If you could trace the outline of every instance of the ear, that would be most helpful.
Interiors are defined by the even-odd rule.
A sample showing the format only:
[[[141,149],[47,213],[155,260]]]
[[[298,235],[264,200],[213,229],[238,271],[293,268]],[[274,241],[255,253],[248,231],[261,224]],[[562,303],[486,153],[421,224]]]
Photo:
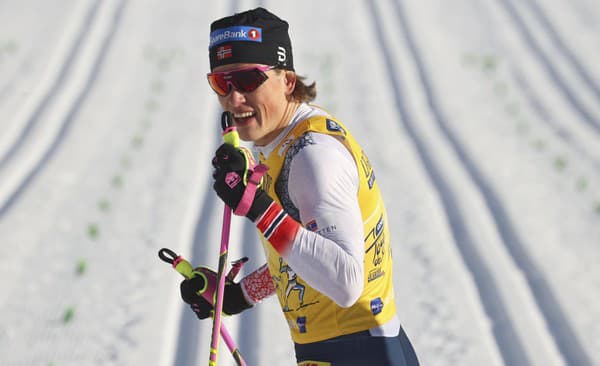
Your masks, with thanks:
[[[285,78],[284,82],[285,82],[286,95],[289,96],[294,92],[296,84],[297,78],[295,72],[291,71],[285,71]]]

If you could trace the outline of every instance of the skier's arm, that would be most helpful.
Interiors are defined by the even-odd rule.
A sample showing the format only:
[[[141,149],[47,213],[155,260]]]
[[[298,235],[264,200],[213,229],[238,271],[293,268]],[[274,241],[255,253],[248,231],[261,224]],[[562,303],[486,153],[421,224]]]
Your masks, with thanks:
[[[357,196],[359,180],[356,165],[347,149],[333,137],[321,134],[311,134],[312,144],[306,145],[293,159],[291,163],[288,184],[288,190],[293,203],[298,209],[304,228],[300,228],[283,257],[302,279],[341,306],[351,306],[358,298],[362,292],[364,279],[364,251],[362,218]],[[311,230],[305,228],[309,222]]]

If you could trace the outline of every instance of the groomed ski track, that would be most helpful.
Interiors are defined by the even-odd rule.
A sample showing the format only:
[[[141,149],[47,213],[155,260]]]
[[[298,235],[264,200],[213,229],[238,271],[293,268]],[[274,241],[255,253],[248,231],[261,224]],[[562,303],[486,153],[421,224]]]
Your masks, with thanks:
[[[56,60],[48,71],[48,79],[43,78],[34,95],[26,102],[4,136],[11,136],[10,131],[15,131],[13,140],[3,141],[0,147],[6,147],[0,156],[0,217],[4,215],[13,203],[23,192],[34,177],[43,167],[60,144],[76,114],[93,86],[114,34],[118,28],[120,17],[127,1],[93,1],[86,10],[86,4],[81,5],[85,12],[83,18],[76,12],[74,17],[75,29],[66,34],[73,39],[66,39],[64,53],[59,53]]]
[[[511,19],[526,43],[545,70],[549,78],[556,84],[557,88],[580,116],[582,121],[586,122],[596,134],[600,134],[600,121],[599,106],[600,96],[596,83],[569,50],[558,36],[541,9],[534,0],[520,2],[518,6],[511,0],[499,0],[499,3]],[[525,22],[523,13],[526,6],[541,28],[537,33],[549,37],[552,45],[558,50],[569,70],[570,74],[574,74],[576,79],[581,87],[574,87],[566,80],[573,79],[564,75],[561,67],[557,64],[561,60],[551,60],[547,52],[542,45],[543,41],[538,40],[531,28],[534,28],[535,21]],[[589,105],[582,100],[581,89],[587,89],[592,92],[591,105]]]
[[[406,88],[400,86],[406,83],[400,76],[392,55],[386,55],[389,74],[393,76],[396,98],[405,127],[413,138],[431,178],[444,204],[456,243],[477,284],[486,313],[492,319],[494,335],[506,365],[544,365],[568,363],[574,365],[592,365],[589,360],[556,297],[538,268],[531,259],[516,232],[498,196],[477,167],[474,159],[469,156],[448,124],[447,119],[439,104],[437,92],[428,75],[427,67],[424,63],[410,26],[410,22],[401,0],[391,0],[392,8],[380,12],[395,15],[396,24],[400,26],[404,41],[414,64],[434,122],[444,139],[449,144],[454,155],[468,175],[476,195],[480,195],[485,203],[485,213],[478,209],[461,210],[459,201],[469,201],[468,197],[448,184],[439,161],[444,159],[433,154],[434,150],[420,134],[418,125],[426,122],[414,118],[405,102]],[[495,255],[486,259],[491,253],[486,253],[493,244],[482,237],[477,237],[476,230],[480,229],[468,212],[478,212],[489,215],[491,230],[497,232],[497,240],[506,250],[512,265],[507,265],[504,270],[513,266],[513,285],[502,288],[501,282],[510,282],[510,274],[494,270]],[[538,313],[545,319],[545,324],[524,324],[525,319],[520,319],[518,314],[527,312]],[[388,28],[384,31],[378,29],[382,50],[391,49],[391,42],[383,40],[383,34],[398,34],[397,30]],[[540,343],[532,342],[532,337],[526,333],[537,328]],[[373,11],[374,24],[381,24],[381,16]],[[542,339],[547,327],[553,339]],[[521,290],[524,296],[518,302],[514,293]],[[521,283],[520,273],[525,275],[527,287]],[[543,348],[543,354],[549,358],[544,359],[540,352]],[[538,48],[532,47],[538,54]],[[567,88],[561,83],[561,89]]]
[[[597,154],[599,141],[597,137],[597,126],[600,120],[600,95],[597,81],[591,73],[588,65],[584,65],[573,50],[572,42],[568,45],[537,0],[528,0],[521,3],[516,3],[510,0],[490,1],[499,12],[516,25],[514,29],[515,37],[526,47],[532,50],[530,54],[537,64],[542,78],[546,80],[544,86],[557,90],[560,95],[570,97],[564,99],[567,111],[561,113],[560,108],[547,101],[541,94],[542,87],[531,87],[540,81],[523,60],[512,60],[512,78],[541,122],[546,123],[549,129],[571,149],[577,151],[582,159],[589,165],[600,172],[600,158]],[[509,56],[511,52],[510,47],[503,45],[500,36],[500,30],[490,30],[493,35],[492,42]],[[585,100],[596,113],[584,111]],[[521,16],[526,12],[530,17]],[[527,23],[524,19],[531,19]],[[583,122],[581,116],[585,116]]]

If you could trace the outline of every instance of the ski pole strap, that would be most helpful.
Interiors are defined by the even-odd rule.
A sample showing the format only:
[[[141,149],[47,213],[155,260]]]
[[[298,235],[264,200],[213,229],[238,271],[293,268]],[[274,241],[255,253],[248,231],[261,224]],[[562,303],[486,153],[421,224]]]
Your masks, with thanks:
[[[234,214],[242,216],[246,215],[250,209],[256,193],[257,188],[260,186],[263,176],[269,168],[266,165],[260,164],[254,167],[247,181],[247,184],[241,199],[236,208]]]
[[[167,263],[172,264],[179,256],[173,251],[167,248],[163,248],[159,250],[158,254],[160,259]]]

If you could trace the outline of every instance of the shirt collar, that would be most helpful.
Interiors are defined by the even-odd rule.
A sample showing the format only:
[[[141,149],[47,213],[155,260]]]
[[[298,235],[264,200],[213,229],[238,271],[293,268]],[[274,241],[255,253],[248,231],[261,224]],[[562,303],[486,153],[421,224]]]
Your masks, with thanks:
[[[259,146],[253,145],[252,147],[253,151],[261,157],[261,159],[268,157],[279,144],[296,125],[302,121],[318,115],[328,115],[325,111],[315,106],[310,105],[306,103],[301,103],[285,128],[275,139],[265,146]]]

